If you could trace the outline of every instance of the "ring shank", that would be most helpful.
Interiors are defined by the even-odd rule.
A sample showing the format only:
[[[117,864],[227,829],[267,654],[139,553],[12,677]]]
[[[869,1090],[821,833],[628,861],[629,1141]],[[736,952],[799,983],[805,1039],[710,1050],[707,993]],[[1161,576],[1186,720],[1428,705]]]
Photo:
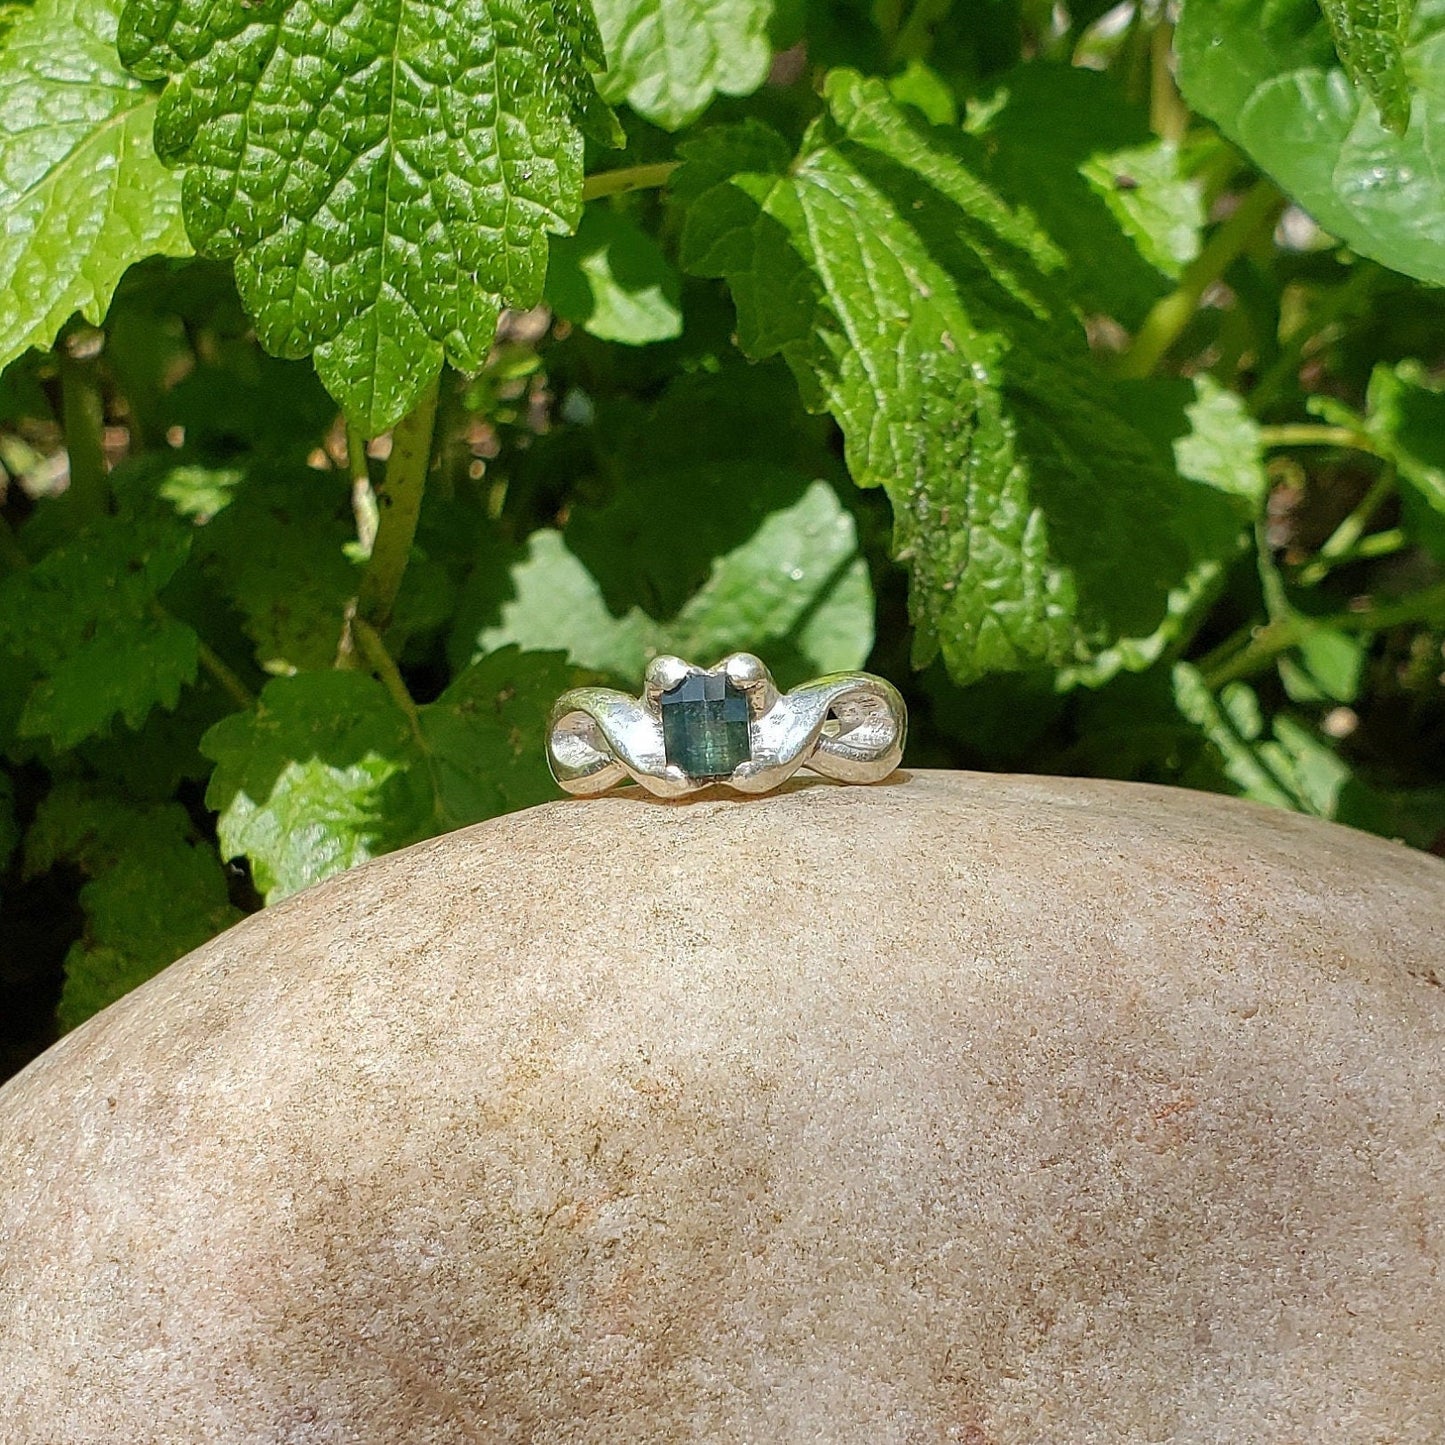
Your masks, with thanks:
[[[622,781],[628,774],[607,747],[605,738],[595,718],[581,708],[574,708],[559,715],[561,702],[550,720],[548,732],[548,759],[555,779],[569,791],[576,793],[602,792]]]
[[[890,683],[867,674],[836,674],[807,686],[827,690],[827,715],[820,731],[815,749],[802,765],[810,770],[838,781],[863,784],[880,781],[895,769],[901,761],[906,735],[906,709],[901,696]]]

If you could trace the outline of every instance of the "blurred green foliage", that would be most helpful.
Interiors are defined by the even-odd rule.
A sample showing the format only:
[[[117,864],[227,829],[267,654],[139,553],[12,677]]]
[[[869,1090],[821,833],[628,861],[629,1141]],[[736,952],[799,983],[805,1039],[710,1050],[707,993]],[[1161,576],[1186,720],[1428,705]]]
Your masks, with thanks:
[[[555,796],[540,746],[548,704],[569,684],[601,677],[634,689],[650,655],[758,651],[786,685],[827,670],[868,666],[896,680],[911,704],[911,764],[1090,774],[1227,791],[1445,850],[1445,264],[1445,181],[1428,146],[1445,94],[1445,0],[1183,0],[1182,6],[980,0],[528,0],[360,0],[343,55],[286,0],[274,0],[275,63],[237,72],[250,0],[38,0],[0,12],[0,1071],[255,908],[393,847]]]

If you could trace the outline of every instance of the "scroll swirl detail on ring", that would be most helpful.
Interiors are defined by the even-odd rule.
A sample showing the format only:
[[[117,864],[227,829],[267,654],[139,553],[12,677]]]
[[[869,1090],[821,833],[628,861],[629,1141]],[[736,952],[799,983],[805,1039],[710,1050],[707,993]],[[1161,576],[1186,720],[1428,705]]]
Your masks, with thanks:
[[[886,777],[901,761],[906,732],[906,710],[899,691],[881,677],[855,672],[830,674],[780,694],[766,666],[753,655],[739,652],[710,669],[699,669],[668,655],[652,660],[639,699],[609,688],[585,687],[566,692],[555,704],[548,725],[547,760],[559,785],[573,794],[597,794],[630,778],[658,797],[676,797],[718,782],[748,794],[771,790],[802,768],[845,783],[870,783]]]

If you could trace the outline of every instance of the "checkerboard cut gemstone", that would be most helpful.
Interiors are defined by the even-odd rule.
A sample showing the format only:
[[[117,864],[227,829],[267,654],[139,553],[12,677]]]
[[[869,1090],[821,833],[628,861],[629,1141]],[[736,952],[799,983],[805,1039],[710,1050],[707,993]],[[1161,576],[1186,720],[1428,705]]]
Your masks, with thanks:
[[[737,765],[751,758],[748,710],[745,695],[723,674],[693,674],[659,697],[666,760],[693,778],[723,778],[729,776]]]

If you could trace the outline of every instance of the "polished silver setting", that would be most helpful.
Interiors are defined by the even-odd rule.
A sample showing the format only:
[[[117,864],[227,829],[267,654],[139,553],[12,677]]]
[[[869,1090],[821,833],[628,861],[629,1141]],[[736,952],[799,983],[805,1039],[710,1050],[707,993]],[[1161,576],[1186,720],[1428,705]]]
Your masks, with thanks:
[[[763,793],[780,785],[801,768],[844,783],[872,783],[882,780],[900,764],[906,735],[906,707],[897,689],[883,678],[860,672],[833,673],[781,694],[764,662],[749,653],[734,653],[710,669],[697,668],[674,656],[657,656],[648,666],[640,699],[606,687],[583,687],[566,692],[554,705],[548,723],[547,756],[553,776],[563,789],[577,795],[596,795],[630,778],[659,798],[676,798],[719,783],[744,793]],[[694,777],[667,761],[660,698],[693,674],[723,674],[747,699],[751,756],[725,777]]]

